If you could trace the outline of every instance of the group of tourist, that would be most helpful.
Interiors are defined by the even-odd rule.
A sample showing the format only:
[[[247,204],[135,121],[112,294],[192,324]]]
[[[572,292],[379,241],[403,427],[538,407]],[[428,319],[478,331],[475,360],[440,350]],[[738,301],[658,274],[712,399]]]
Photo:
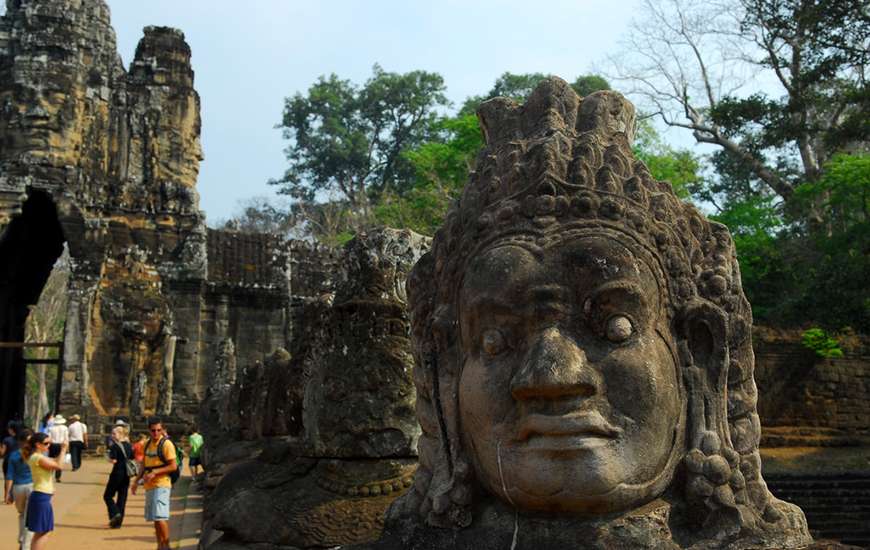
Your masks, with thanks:
[[[7,435],[0,444],[5,479],[4,502],[15,505],[19,518],[18,543],[20,550],[39,550],[46,547],[47,535],[55,528],[51,502],[55,481],[59,481],[65,461],[71,463],[73,472],[81,467],[82,451],[88,446],[87,427],[76,414],[70,417],[69,427],[62,415],[47,415],[40,424],[41,431],[34,433],[19,422],[9,422]],[[109,528],[120,528],[124,519],[129,487],[135,495],[140,484],[145,490],[145,520],[154,523],[158,549],[169,548],[169,522],[171,488],[181,471],[183,453],[169,437],[160,418],[148,418],[148,435],[142,434],[134,445],[129,438],[129,425],[123,420],[117,421],[107,442],[107,456],[112,466],[103,496],[109,518]],[[199,474],[203,437],[193,429],[188,437],[191,448],[189,466],[193,478]]]
[[[40,550],[47,547],[47,535],[55,528],[51,500],[54,490],[54,473],[63,470],[63,459],[69,447],[68,440],[58,443],[52,441],[52,436],[43,432],[33,433],[20,422],[10,422],[7,428],[8,434],[0,446],[0,452],[3,456],[3,467],[5,474],[4,501],[8,504],[15,504],[19,517],[18,543],[22,550]],[[50,456],[52,445],[58,445],[55,457]]]

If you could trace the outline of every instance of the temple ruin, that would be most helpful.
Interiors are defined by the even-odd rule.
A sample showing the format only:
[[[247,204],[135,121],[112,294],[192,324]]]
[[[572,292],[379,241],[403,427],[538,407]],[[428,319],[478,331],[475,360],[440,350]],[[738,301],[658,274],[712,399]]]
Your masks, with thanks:
[[[863,336],[844,359],[821,361],[799,345],[799,336],[756,335],[753,364],[751,321],[729,235],[680,203],[630,155],[630,106],[615,93],[580,99],[556,80],[546,82],[525,108],[497,98],[481,112],[489,146],[462,201],[413,273],[409,299],[403,287],[408,270],[431,243],[400,231],[363,236],[342,251],[270,235],[208,229],[195,186],[200,162],[200,108],[189,47],[180,30],[147,26],[129,68],[122,65],[104,0],[9,0],[0,22],[0,342],[22,342],[27,316],[65,245],[69,249],[71,270],[58,402],[64,414],[80,412],[92,426],[117,415],[136,419],[154,412],[185,424],[200,416],[211,445],[207,534],[219,549],[256,542],[268,547],[373,543],[382,533],[386,510],[399,494],[379,548],[392,548],[397,536],[412,547],[460,541],[475,549],[511,547],[518,533],[538,533],[542,544],[581,534],[602,542],[682,546],[745,543],[747,536],[786,547],[808,543],[809,535],[798,509],[780,502],[759,457],[759,444],[826,447],[867,445],[870,410],[870,343]],[[641,414],[636,420],[660,435],[623,448],[616,466],[588,474],[584,481],[604,485],[611,474],[642,486],[601,498],[575,486],[557,499],[534,495],[535,487],[555,483],[544,460],[539,473],[487,430],[486,407],[464,411],[460,401],[495,399],[461,383],[459,322],[506,315],[492,305],[505,297],[486,290],[498,267],[513,275],[552,276],[542,297],[568,279],[560,270],[570,253],[588,263],[588,249],[607,257],[612,268],[642,273],[633,284],[649,290],[661,279],[656,310],[621,289],[599,300],[601,312],[587,323],[614,344],[631,340],[641,314],[672,316],[679,330],[656,357],[672,355],[676,376],[659,370],[649,374],[680,399],[657,402],[678,429],[672,433]],[[0,347],[0,425],[22,414],[26,367],[21,348]],[[830,505],[852,480],[821,478],[806,496],[820,518],[831,517]],[[551,269],[544,273],[527,257],[500,257],[490,239],[512,224],[516,245],[534,248]],[[508,361],[516,335],[484,330],[476,335],[477,354]],[[467,269],[488,301],[466,312],[456,294],[459,275]],[[555,329],[537,339],[536,357],[578,354]],[[560,389],[517,388],[519,399],[554,398]],[[552,523],[550,513],[567,511],[594,521]],[[870,541],[865,518],[857,516],[851,538]],[[219,511],[268,499],[263,516],[253,518],[249,507]],[[625,473],[647,452],[657,456],[635,474]],[[653,398],[634,387],[636,406],[648,406]],[[679,309],[696,298],[705,302],[686,317]],[[631,429],[608,419],[612,439]],[[621,302],[635,309],[623,316],[608,310]],[[843,522],[839,520],[824,535],[843,533]],[[587,395],[596,385],[587,381],[575,394]],[[656,316],[657,329],[667,336],[670,327]],[[601,517],[625,512],[622,524]],[[562,234],[569,219],[584,222]],[[685,523],[670,524],[664,510]],[[784,488],[797,484],[786,472]],[[506,269],[513,260],[527,269]]]
[[[239,360],[253,363],[270,350],[287,345],[290,312],[289,243],[269,235],[246,235],[207,229],[195,187],[200,161],[200,105],[190,61],[191,51],[180,30],[147,26],[128,69],[120,62],[106,4],[101,0],[33,0],[7,2],[7,12],[0,20],[0,313],[0,342],[21,342],[29,305],[35,302],[65,242],[71,255],[70,297],[64,336],[60,409],[81,412],[91,421],[115,415],[138,416],[155,413],[192,420],[207,387],[206,373],[222,340],[233,338]],[[21,349],[0,349],[0,423],[22,414],[25,370]]]

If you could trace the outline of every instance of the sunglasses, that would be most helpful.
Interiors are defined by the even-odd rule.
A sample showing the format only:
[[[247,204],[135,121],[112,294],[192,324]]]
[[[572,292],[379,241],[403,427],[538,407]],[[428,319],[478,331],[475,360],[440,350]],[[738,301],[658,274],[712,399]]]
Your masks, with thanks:
[[[149,429],[150,433],[159,433],[163,431],[162,429]]]

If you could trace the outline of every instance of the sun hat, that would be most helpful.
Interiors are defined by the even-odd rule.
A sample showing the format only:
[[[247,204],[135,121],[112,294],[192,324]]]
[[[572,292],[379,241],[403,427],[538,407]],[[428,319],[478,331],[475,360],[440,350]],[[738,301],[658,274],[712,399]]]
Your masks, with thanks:
[[[54,418],[54,422],[52,422],[56,425],[61,425],[66,424],[66,419],[61,415],[63,414],[57,414]]]

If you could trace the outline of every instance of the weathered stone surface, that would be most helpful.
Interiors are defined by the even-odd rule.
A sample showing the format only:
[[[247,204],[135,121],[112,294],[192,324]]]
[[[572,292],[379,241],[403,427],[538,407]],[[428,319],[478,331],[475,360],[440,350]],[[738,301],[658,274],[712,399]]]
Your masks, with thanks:
[[[414,412],[414,391],[410,373],[413,360],[410,350],[409,331],[404,284],[406,275],[428,246],[427,239],[408,231],[384,230],[358,236],[346,246],[341,280],[338,284],[332,306],[315,334],[310,335],[299,364],[305,375],[303,418],[306,444],[311,455],[348,458],[405,457],[416,455],[416,441],[419,431]]]
[[[288,346],[290,330],[289,244],[276,237],[206,230],[195,187],[201,157],[199,104],[190,62],[191,51],[180,30],[147,26],[128,71],[118,56],[108,8],[103,0],[32,0],[7,3],[7,13],[0,18],[0,312],[0,341],[21,341],[28,305],[34,303],[65,241],[69,246],[71,262],[61,405],[64,412],[84,413],[87,423],[98,427],[100,417],[159,413],[192,421],[209,382],[205,366],[212,364],[220,342],[233,339],[240,362],[261,358],[262,350]],[[0,422],[22,411],[23,366],[20,350],[0,350]]]
[[[599,92],[580,99],[564,81],[555,78],[542,82],[523,106],[500,97],[483,104],[478,112],[487,142],[470,182],[433,242],[433,249],[415,266],[408,283],[416,363],[417,415],[423,431],[414,488],[392,506],[386,532],[376,548],[798,548],[812,542],[801,510],[771,496],[761,476],[749,305],[743,295],[733,244],[726,228],[703,218],[692,206],[680,202],[668,184],[655,181],[632,153],[634,107],[616,92]]]
[[[870,340],[857,335],[843,337],[843,358],[822,358],[801,344],[801,331],[764,328],[755,330],[753,336],[756,359],[756,377],[760,393],[758,409],[763,422],[765,446],[823,446],[854,445],[862,441],[867,444],[870,437]]]
[[[295,314],[291,353],[280,348],[264,361],[237,368],[236,382],[230,386],[231,374],[220,374],[203,406],[202,422],[208,441],[222,443],[209,445],[207,484],[217,486],[206,502],[206,528],[203,539],[214,545],[207,548],[230,548],[237,544],[271,547],[324,547],[373,541],[380,535],[387,506],[410,487],[416,466],[418,427],[414,414],[415,401],[411,371],[412,361],[404,284],[408,271],[427,249],[429,240],[411,232],[385,229],[358,236],[343,249],[334,263],[321,263],[322,274],[317,274],[317,262],[306,262],[299,288],[316,294],[298,298],[301,310]],[[232,352],[226,344],[214,373],[232,373]],[[307,248],[309,260],[321,253],[332,259],[332,253]]]

